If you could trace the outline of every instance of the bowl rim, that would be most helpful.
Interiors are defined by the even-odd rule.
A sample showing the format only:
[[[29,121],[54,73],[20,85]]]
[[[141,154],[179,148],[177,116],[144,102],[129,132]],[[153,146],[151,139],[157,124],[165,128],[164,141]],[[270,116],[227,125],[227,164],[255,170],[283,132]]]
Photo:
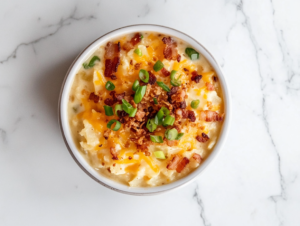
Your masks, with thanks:
[[[58,120],[63,139],[70,154],[79,167],[91,178],[105,187],[123,194],[134,195],[138,196],[153,195],[159,194],[174,190],[184,186],[196,179],[216,158],[222,149],[228,135],[231,118],[231,101],[229,87],[221,68],[213,56],[202,44],[192,37],[185,33],[175,29],[165,26],[153,24],[135,24],[118,28],[107,33],[99,37],[82,50],[74,60],[70,66],[66,74],[61,87],[58,103]],[[222,88],[224,105],[225,118],[216,144],[207,159],[197,168],[195,170],[184,177],[178,180],[165,185],[148,188],[132,188],[109,179],[97,172],[91,166],[89,167],[87,162],[84,158],[85,163],[80,161],[83,159],[78,159],[79,150],[74,145],[74,141],[71,134],[65,134],[68,130],[69,124],[68,120],[65,120],[64,114],[68,114],[64,110],[64,101],[68,96],[70,89],[66,89],[66,82],[71,79],[73,80],[76,74],[75,67],[82,64],[80,60],[85,55],[90,55],[103,43],[102,39],[106,37],[112,38],[120,36],[116,33],[127,30],[125,29],[135,28],[135,31],[130,31],[124,33],[128,34],[133,32],[137,32],[139,27],[143,28],[142,30],[157,32],[155,29],[163,29],[162,33],[168,34],[169,33],[177,33],[177,36],[181,35],[181,36],[191,40],[203,50],[200,52],[209,62],[217,73]]]

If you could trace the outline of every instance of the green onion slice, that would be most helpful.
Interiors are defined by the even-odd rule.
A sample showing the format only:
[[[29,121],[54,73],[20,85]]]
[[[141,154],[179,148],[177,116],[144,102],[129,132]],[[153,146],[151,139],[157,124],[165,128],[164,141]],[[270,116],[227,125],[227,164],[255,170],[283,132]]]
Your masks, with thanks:
[[[120,129],[121,125],[121,123],[115,119],[113,119],[109,121],[107,125],[107,128],[112,129],[114,131],[118,131]],[[115,124],[114,128],[112,128],[110,127],[114,124],[115,122]]]
[[[170,129],[166,130],[165,135],[165,137],[169,140],[175,140],[176,139],[178,135],[178,131],[174,128],[172,129]]]
[[[163,143],[163,138],[160,136],[150,135],[150,138],[152,142],[157,143]]]
[[[164,66],[164,64],[159,60],[154,64],[153,69],[157,72],[163,68]]]
[[[140,103],[146,92],[147,86],[139,86],[137,90],[136,91],[135,95],[134,96],[134,101],[136,104]]]
[[[176,138],[176,140],[179,140],[183,137],[184,133],[179,133]]]
[[[111,116],[114,115],[112,107],[110,106],[105,105],[104,107],[105,113],[107,116]]]
[[[132,86],[132,90],[135,91],[138,89],[139,85],[139,81],[137,80],[135,80]]]
[[[186,48],[185,51],[185,53],[189,56],[191,60],[195,60],[199,59],[199,53],[195,50],[192,48]]]
[[[142,55],[142,50],[138,48],[134,50],[134,53],[138,55],[138,56],[142,56],[143,54]]]
[[[149,74],[146,70],[142,69],[139,71],[139,77],[143,82],[148,83],[149,79]]]
[[[154,119],[155,124],[158,125],[162,125],[163,119],[163,117],[169,115],[170,113],[170,112],[166,107],[162,107],[157,113]]]
[[[87,63],[83,63],[83,67],[86,69],[92,68],[95,64],[95,61],[100,61],[100,58],[97,56],[96,56],[92,57],[92,58],[88,64]]]
[[[135,117],[135,116],[137,112],[137,108],[135,108],[129,113],[129,117]]]
[[[124,110],[122,109],[122,105],[121,104],[117,104],[115,107],[115,114],[119,116],[117,112],[120,111]]]
[[[110,81],[107,81],[106,85],[105,86],[106,89],[110,91],[114,90],[115,89],[115,85]]]
[[[156,98],[153,98],[153,100],[154,104],[158,104],[158,102]]]
[[[157,127],[157,126],[154,121],[154,119],[148,119],[146,127],[150,132],[154,132]]]
[[[159,86],[164,90],[168,92],[170,92],[170,88],[165,84],[163,82],[157,81],[158,86]]]
[[[199,99],[195,99],[197,100],[193,100],[191,103],[191,107],[194,109],[197,109],[200,103],[200,100]]]
[[[134,109],[133,106],[124,99],[122,99],[122,108],[126,113],[130,114],[133,110]]]
[[[141,39],[145,38],[144,37],[141,33],[140,38]]]
[[[168,115],[167,115],[163,121],[162,124],[164,127],[168,126],[172,126],[173,125],[175,121],[175,117]]]
[[[171,71],[170,77],[171,81],[170,82],[172,86],[180,86],[181,85],[181,81],[179,80],[181,76],[181,74],[176,80],[175,76],[177,72],[178,71],[172,70],[172,73]]]
[[[156,151],[155,150],[154,155],[157,159],[166,159],[165,155],[163,151]]]

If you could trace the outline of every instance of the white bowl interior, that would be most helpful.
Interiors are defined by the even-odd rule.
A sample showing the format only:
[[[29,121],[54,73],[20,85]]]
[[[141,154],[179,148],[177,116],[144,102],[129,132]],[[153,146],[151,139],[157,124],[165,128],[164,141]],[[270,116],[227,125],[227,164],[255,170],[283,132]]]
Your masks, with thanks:
[[[135,25],[131,26],[125,27],[113,31],[101,37],[88,46],[75,60],[69,69],[62,87],[59,103],[59,119],[62,132],[66,145],[77,164],[90,176],[99,183],[113,190],[128,194],[139,195],[147,195],[156,194],[171,190],[179,187],[190,182],[206,168],[220,151],[226,138],[229,128],[230,114],[230,99],[228,87],[222,72],[216,61],[213,57],[202,45],[192,38],[182,32],[166,27],[155,25]],[[140,32],[147,32],[145,31],[156,32],[177,37],[187,42],[202,55],[208,60],[218,75],[219,80],[222,86],[225,109],[225,119],[219,136],[218,141],[209,157],[194,171],[185,177],[172,183],[157,187],[141,188],[134,188],[118,183],[103,176],[91,167],[85,159],[80,153],[76,146],[72,137],[68,118],[67,109],[69,98],[69,93],[75,76],[84,61],[101,45],[115,37],[121,36],[129,33]]]

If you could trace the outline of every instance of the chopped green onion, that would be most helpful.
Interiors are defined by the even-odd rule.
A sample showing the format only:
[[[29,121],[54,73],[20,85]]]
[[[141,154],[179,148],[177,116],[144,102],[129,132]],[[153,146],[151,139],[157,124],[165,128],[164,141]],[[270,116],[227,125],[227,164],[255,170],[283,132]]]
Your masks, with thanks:
[[[122,109],[122,105],[121,104],[117,104],[115,107],[115,114],[119,116],[117,112],[120,111],[124,110]]]
[[[107,128],[112,129],[114,131],[118,131],[120,129],[121,125],[121,123],[115,119],[113,119],[109,121],[107,125]],[[111,126],[115,123],[116,123],[114,127],[115,128],[111,128]]]
[[[162,124],[164,127],[173,125],[175,121],[175,118],[173,116],[167,115],[163,121]]]
[[[165,155],[163,151],[156,151],[155,150],[154,155],[157,159],[166,159]]]
[[[146,92],[147,86],[139,86],[137,90],[136,91],[135,95],[134,96],[134,101],[136,104],[140,103]]]
[[[114,90],[115,89],[115,85],[110,81],[107,81],[106,85],[105,86],[106,89],[110,91]]]
[[[143,82],[148,83],[149,79],[149,74],[146,70],[142,69],[139,71],[139,77]]]
[[[105,105],[104,107],[105,113],[107,116],[111,116],[114,115],[112,107],[110,106]]]
[[[200,101],[201,100],[196,99],[198,100],[194,100],[191,102],[191,106],[193,109],[197,109],[198,105],[199,107]]]
[[[95,64],[95,61],[100,61],[100,58],[98,56],[94,56],[90,61],[87,65],[87,63],[83,63],[83,67],[86,69],[92,68]]]
[[[138,56],[142,56],[143,55],[141,49],[138,48],[134,50],[134,53],[138,55]]]
[[[171,81],[170,82],[172,86],[176,86],[176,87],[181,85],[181,81],[179,80],[181,76],[181,74],[176,80],[175,76],[177,72],[178,71],[172,70],[171,75],[170,73],[170,77]]]
[[[162,125],[163,119],[163,117],[169,115],[170,113],[170,112],[166,107],[162,107],[157,113],[154,119],[155,124],[158,125]]]
[[[163,68],[164,66],[164,64],[159,60],[154,64],[153,69],[157,72]]]
[[[163,111],[164,115],[166,116],[170,114],[170,111],[165,107],[161,107],[160,111]]]
[[[156,98],[153,98],[153,100],[154,104],[158,104],[158,102]]]
[[[137,80],[136,79],[132,86],[132,90],[135,91],[138,89],[139,85],[139,81]]]
[[[129,113],[129,117],[135,117],[135,116],[137,112],[137,108],[135,108]]]
[[[164,90],[168,92],[170,92],[170,88],[165,84],[163,82],[157,81],[158,86],[159,86]]]
[[[157,126],[154,121],[154,119],[148,119],[146,127],[150,132],[154,132],[157,127]]]
[[[186,48],[185,51],[185,53],[189,56],[191,60],[195,60],[199,59],[199,53],[195,50],[192,48]]]
[[[166,130],[165,135],[165,137],[169,140],[175,140],[176,139],[178,135],[178,131],[174,128],[172,129],[170,129]]]
[[[183,137],[184,133],[179,133],[176,138],[176,140],[179,140]]]
[[[163,138],[160,136],[150,135],[150,138],[152,142],[157,143],[163,143]]]
[[[141,39],[145,38],[144,37],[141,33],[140,38]]]
[[[128,103],[125,99],[122,99],[122,108],[126,113],[130,114],[133,110],[134,109],[132,105]]]

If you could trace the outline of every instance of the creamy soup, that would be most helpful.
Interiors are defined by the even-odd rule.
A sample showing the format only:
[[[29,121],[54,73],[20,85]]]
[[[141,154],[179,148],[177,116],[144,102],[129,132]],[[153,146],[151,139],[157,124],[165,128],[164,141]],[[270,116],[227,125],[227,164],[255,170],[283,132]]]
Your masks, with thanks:
[[[85,157],[89,164],[102,175],[118,182],[133,187],[152,187],[170,183],[187,175],[201,165],[212,151],[217,141],[224,118],[224,110],[222,93],[217,74],[207,60],[189,44],[175,37],[151,32],[142,32],[116,38],[100,46],[84,63],[76,75],[70,92],[68,107],[69,121],[73,137],[78,149]]]

